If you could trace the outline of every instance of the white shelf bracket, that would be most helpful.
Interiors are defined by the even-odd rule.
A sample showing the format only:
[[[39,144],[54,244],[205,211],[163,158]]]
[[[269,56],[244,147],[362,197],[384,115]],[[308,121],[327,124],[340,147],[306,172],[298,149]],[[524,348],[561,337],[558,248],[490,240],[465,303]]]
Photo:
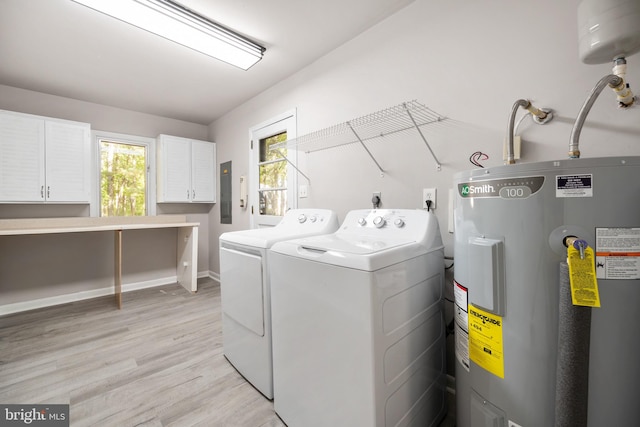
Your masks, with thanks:
[[[424,142],[436,163],[437,169],[439,171],[441,171],[441,164],[437,158],[435,154],[431,148],[426,138],[422,132],[420,128],[416,122],[411,112],[406,103],[402,103],[406,111],[414,126],[420,135],[420,136]]]
[[[311,185],[311,182],[309,177],[305,174],[292,162],[284,155],[280,149],[272,149],[275,151],[290,165],[307,180],[308,184]]]
[[[347,122],[347,124],[350,129],[353,133],[364,149],[368,154],[378,168],[382,178],[384,175],[384,171],[373,155],[370,151],[366,146],[363,141],[359,135],[355,130],[352,125],[351,122]]]

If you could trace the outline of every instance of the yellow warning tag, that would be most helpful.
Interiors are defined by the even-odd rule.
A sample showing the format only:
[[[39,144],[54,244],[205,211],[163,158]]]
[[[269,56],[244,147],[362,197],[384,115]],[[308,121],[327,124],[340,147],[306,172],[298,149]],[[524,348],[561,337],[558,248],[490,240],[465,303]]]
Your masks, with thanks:
[[[486,370],[501,378],[504,378],[503,343],[502,324],[502,317],[497,316],[469,304],[468,308],[469,338],[469,356],[471,360]]]
[[[599,295],[596,275],[593,249],[587,245],[583,251],[584,258],[582,258],[579,250],[572,245],[568,246],[568,261],[572,301],[574,305],[594,307],[600,307]]]

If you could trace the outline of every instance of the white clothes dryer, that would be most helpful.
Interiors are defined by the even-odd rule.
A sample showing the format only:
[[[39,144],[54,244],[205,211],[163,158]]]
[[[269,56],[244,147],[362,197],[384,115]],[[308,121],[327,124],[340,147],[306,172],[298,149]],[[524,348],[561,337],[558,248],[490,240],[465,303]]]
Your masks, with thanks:
[[[275,411],[289,427],[362,426],[435,426],[446,414],[445,328],[444,317],[444,250],[437,219],[433,213],[420,210],[358,210],[349,212],[339,230],[334,234],[293,240],[275,244],[271,250],[272,322]]]
[[[220,276],[224,355],[240,374],[267,398],[273,399],[270,288],[269,281],[269,258],[268,249],[276,242],[300,237],[332,233],[339,227],[336,214],[330,210],[318,209],[297,209],[286,212],[281,221],[274,227],[238,231],[225,233],[220,236]]]

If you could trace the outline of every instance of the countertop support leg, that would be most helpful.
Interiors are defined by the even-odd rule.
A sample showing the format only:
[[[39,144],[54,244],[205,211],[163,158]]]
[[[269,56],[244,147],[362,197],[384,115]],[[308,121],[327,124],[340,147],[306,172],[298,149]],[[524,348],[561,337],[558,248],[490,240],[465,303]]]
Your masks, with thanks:
[[[118,309],[122,309],[122,230],[115,230],[114,251],[114,281],[116,302]]]
[[[190,226],[188,227],[182,227],[178,228],[177,243],[177,280],[184,288],[191,292],[197,292],[197,280],[198,238],[198,226]]]

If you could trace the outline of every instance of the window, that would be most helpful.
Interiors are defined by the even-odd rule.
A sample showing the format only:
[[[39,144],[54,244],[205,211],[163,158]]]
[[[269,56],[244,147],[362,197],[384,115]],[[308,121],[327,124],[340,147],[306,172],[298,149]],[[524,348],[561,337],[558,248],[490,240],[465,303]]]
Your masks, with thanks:
[[[287,133],[284,132],[259,140],[259,160],[258,164],[259,174],[259,215],[268,215],[283,216],[287,206],[287,164],[285,158],[287,152],[286,148],[279,150],[270,151],[270,146],[287,140]]]
[[[287,159],[295,164],[296,158],[296,151],[287,152],[286,148],[278,150],[270,150],[271,146],[296,137],[296,113],[294,109],[250,129],[251,147],[251,167],[249,184],[249,204],[251,212],[251,228],[266,227],[276,225],[288,209],[297,207],[297,200],[295,196],[296,182],[297,177],[295,171]]]
[[[97,155],[97,194],[92,203],[91,214],[95,216],[136,216],[155,215],[155,182],[152,178],[154,169],[152,160],[155,156],[155,139],[110,133],[94,132]]]
[[[142,146],[100,139],[100,216],[146,216],[146,178],[147,162],[146,147]]]

